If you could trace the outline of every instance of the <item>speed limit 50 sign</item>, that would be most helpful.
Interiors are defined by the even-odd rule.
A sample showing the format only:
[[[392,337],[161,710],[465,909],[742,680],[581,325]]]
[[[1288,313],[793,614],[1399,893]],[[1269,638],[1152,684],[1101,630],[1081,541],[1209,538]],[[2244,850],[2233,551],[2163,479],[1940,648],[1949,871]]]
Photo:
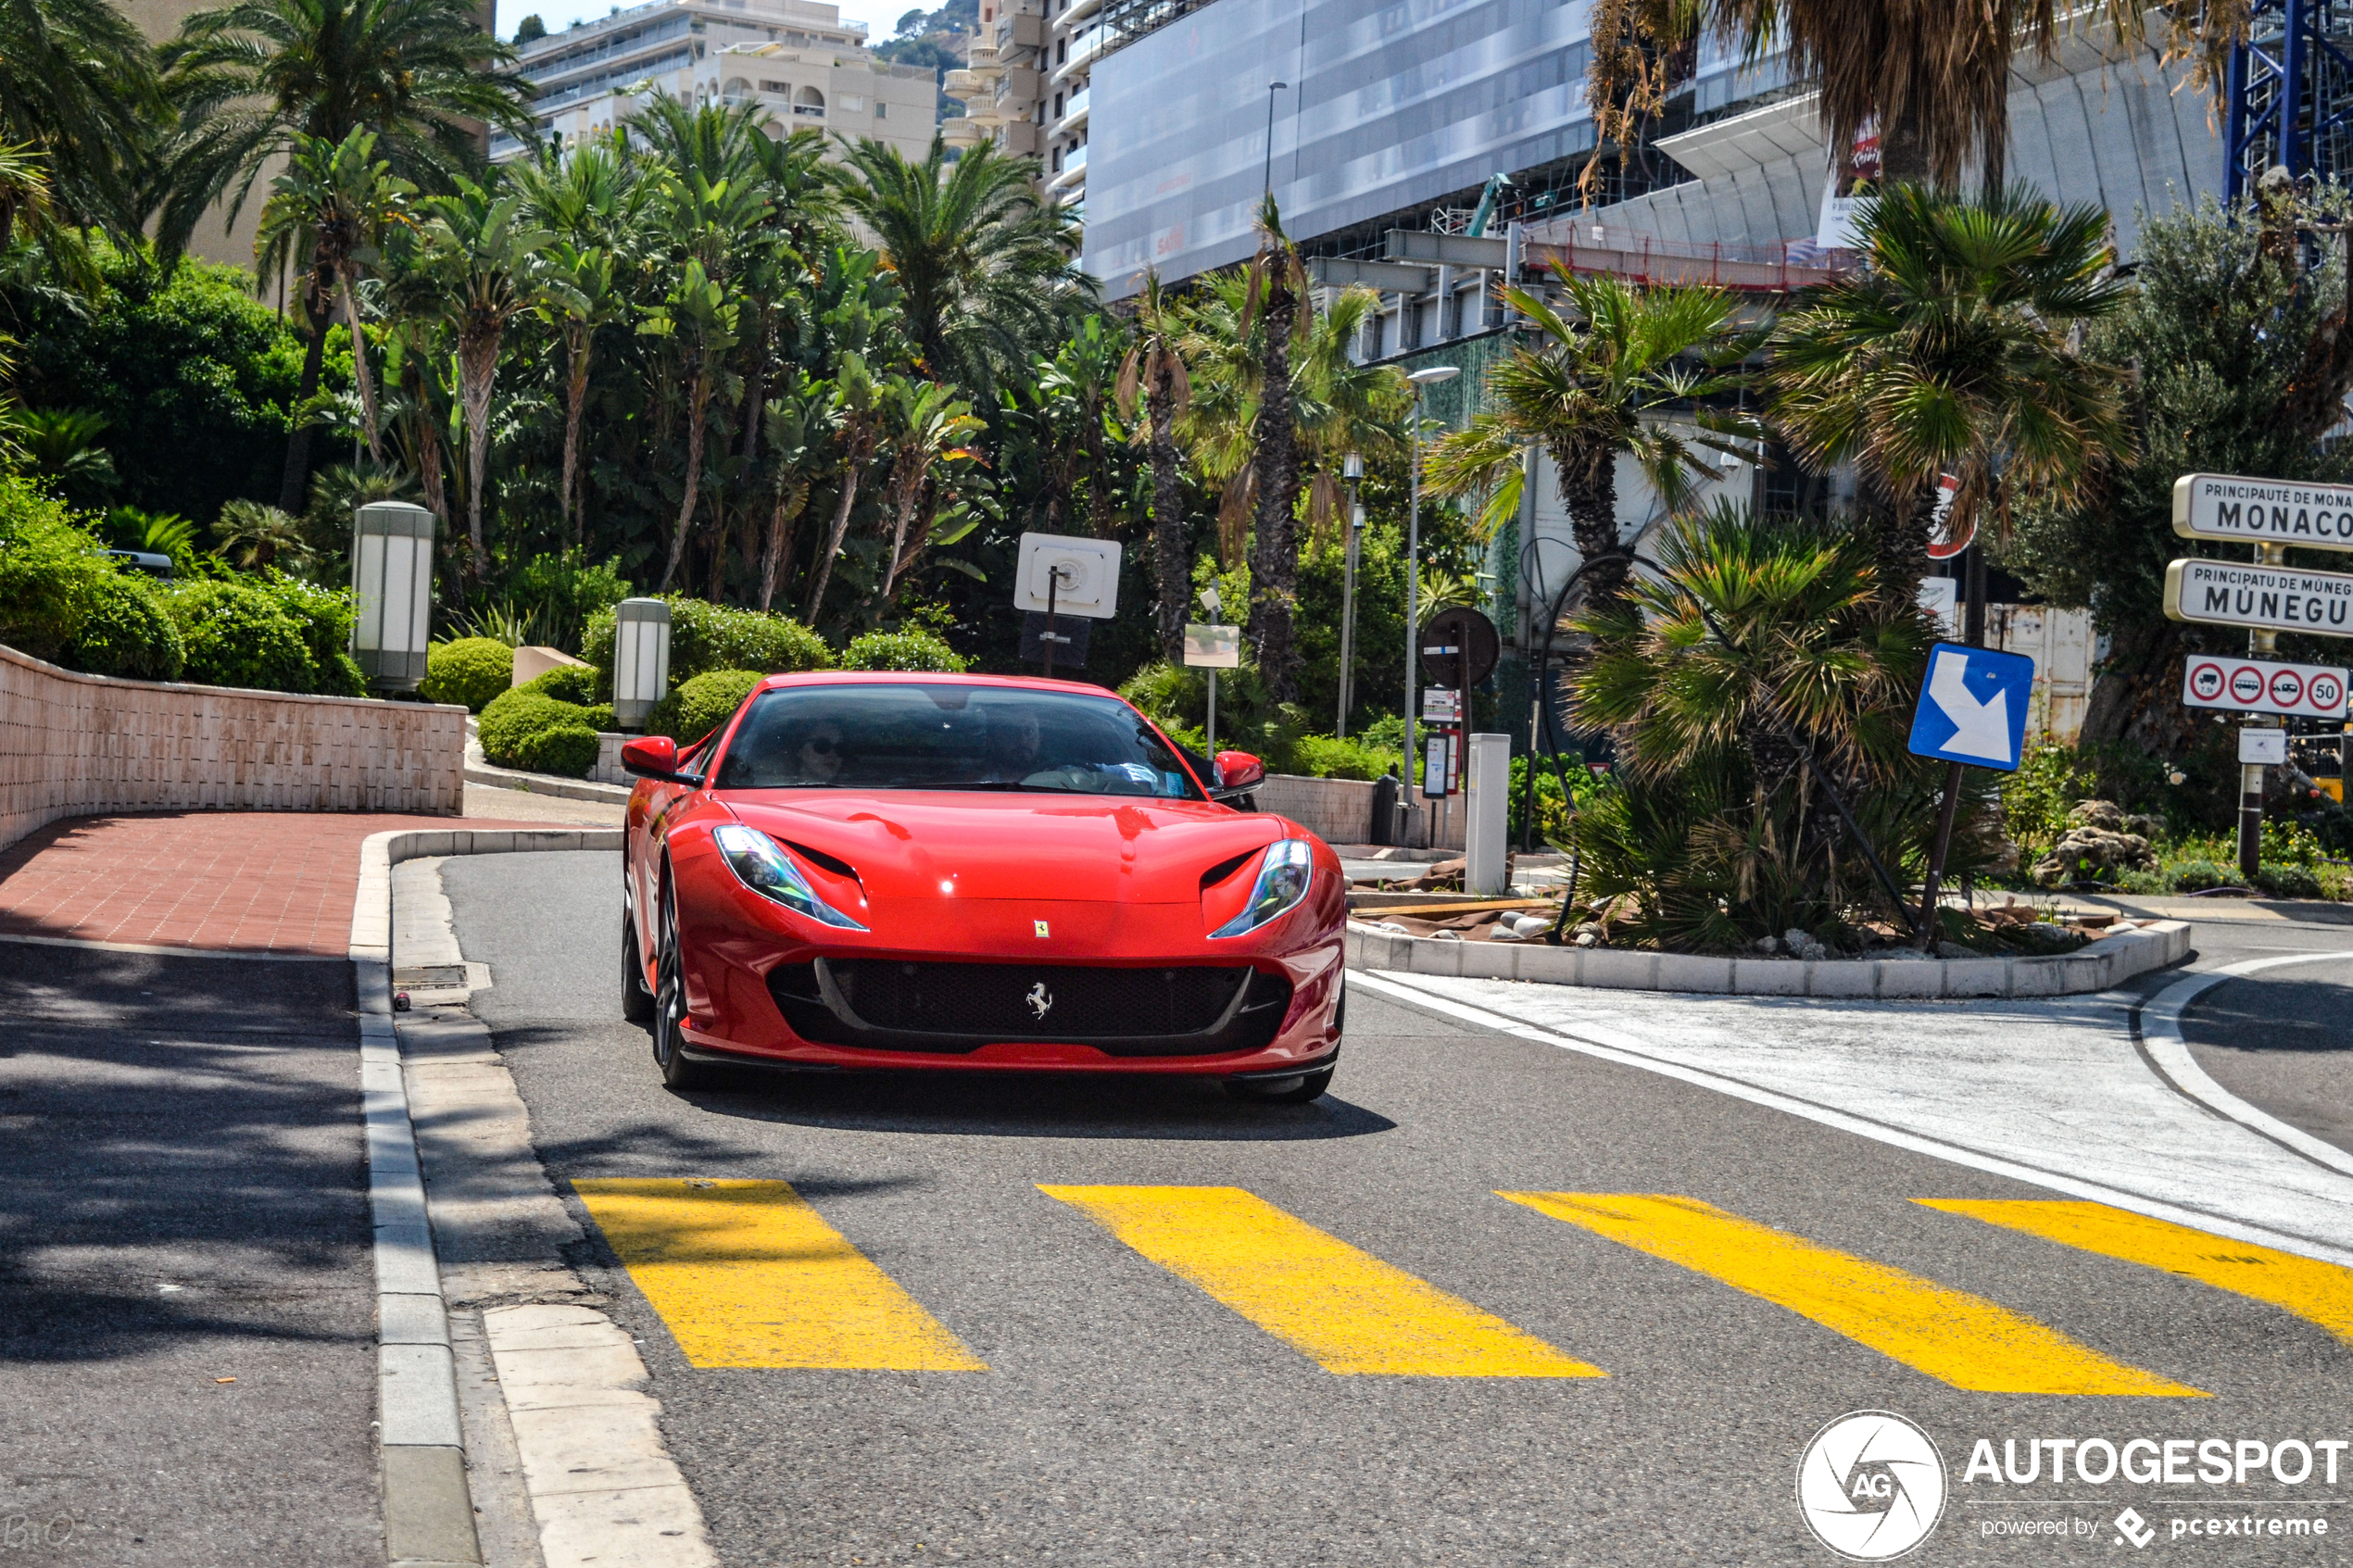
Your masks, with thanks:
[[[2192,655],[2186,662],[2183,698],[2186,706],[2329,719],[2345,719],[2347,714],[2347,681],[2346,671],[2333,667],[2284,663],[2220,656]]]

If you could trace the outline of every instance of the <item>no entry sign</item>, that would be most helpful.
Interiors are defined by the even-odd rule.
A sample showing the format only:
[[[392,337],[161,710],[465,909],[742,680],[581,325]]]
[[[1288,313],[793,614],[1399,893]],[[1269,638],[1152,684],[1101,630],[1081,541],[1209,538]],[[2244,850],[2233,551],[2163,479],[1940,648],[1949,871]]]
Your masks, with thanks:
[[[2192,655],[2186,662],[2183,700],[2186,706],[2329,719],[2344,719],[2347,711],[2347,678],[2345,671],[2332,667],[2284,663],[2220,656]]]

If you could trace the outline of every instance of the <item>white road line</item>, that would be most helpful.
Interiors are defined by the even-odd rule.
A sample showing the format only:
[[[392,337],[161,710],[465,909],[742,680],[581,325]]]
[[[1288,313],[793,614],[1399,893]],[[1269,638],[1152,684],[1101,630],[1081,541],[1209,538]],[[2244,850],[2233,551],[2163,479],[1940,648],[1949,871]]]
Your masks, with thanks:
[[[1419,976],[1409,982],[1390,974],[1353,971],[1348,982],[1392,999],[1514,1036],[1654,1073],[1894,1147],[2177,1223],[2353,1267],[2353,1248],[2196,1206],[2153,1198],[2140,1192],[1985,1152],[1663,1057],[1618,1031],[1580,1024],[1574,1030],[1538,1025],[1432,991]],[[1888,1011],[1911,1011],[1878,1004]]]
[[[2353,952],[2328,952],[2246,960],[2181,979],[2150,1000],[2143,1010],[2144,1041],[2152,1058],[2183,1093],[2218,1112],[2334,1171],[2353,1176],[2353,1156],[2274,1117],[2237,1097],[2214,1081],[2193,1058],[2182,1030],[2182,1014],[2197,997],[2229,980],[2295,963],[2353,960]]]

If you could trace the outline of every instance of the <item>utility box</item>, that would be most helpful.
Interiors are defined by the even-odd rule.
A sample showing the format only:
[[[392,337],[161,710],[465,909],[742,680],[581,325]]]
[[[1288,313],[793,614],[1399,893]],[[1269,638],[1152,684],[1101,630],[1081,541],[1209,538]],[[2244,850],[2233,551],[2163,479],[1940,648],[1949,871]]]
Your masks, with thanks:
[[[1466,892],[1493,896],[1507,892],[1509,884],[1508,834],[1511,741],[1507,734],[1473,734],[1469,738],[1465,781]]]

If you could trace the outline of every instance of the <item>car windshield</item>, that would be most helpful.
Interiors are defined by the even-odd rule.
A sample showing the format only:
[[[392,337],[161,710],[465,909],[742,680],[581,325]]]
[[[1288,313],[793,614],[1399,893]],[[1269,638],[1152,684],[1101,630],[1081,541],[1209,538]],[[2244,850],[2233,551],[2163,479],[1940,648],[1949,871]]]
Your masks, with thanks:
[[[792,686],[759,695],[730,742],[715,780],[717,788],[839,788],[867,790],[994,790],[1202,799],[1199,788],[1167,744],[1126,705],[1111,697],[1013,688],[912,683]]]

